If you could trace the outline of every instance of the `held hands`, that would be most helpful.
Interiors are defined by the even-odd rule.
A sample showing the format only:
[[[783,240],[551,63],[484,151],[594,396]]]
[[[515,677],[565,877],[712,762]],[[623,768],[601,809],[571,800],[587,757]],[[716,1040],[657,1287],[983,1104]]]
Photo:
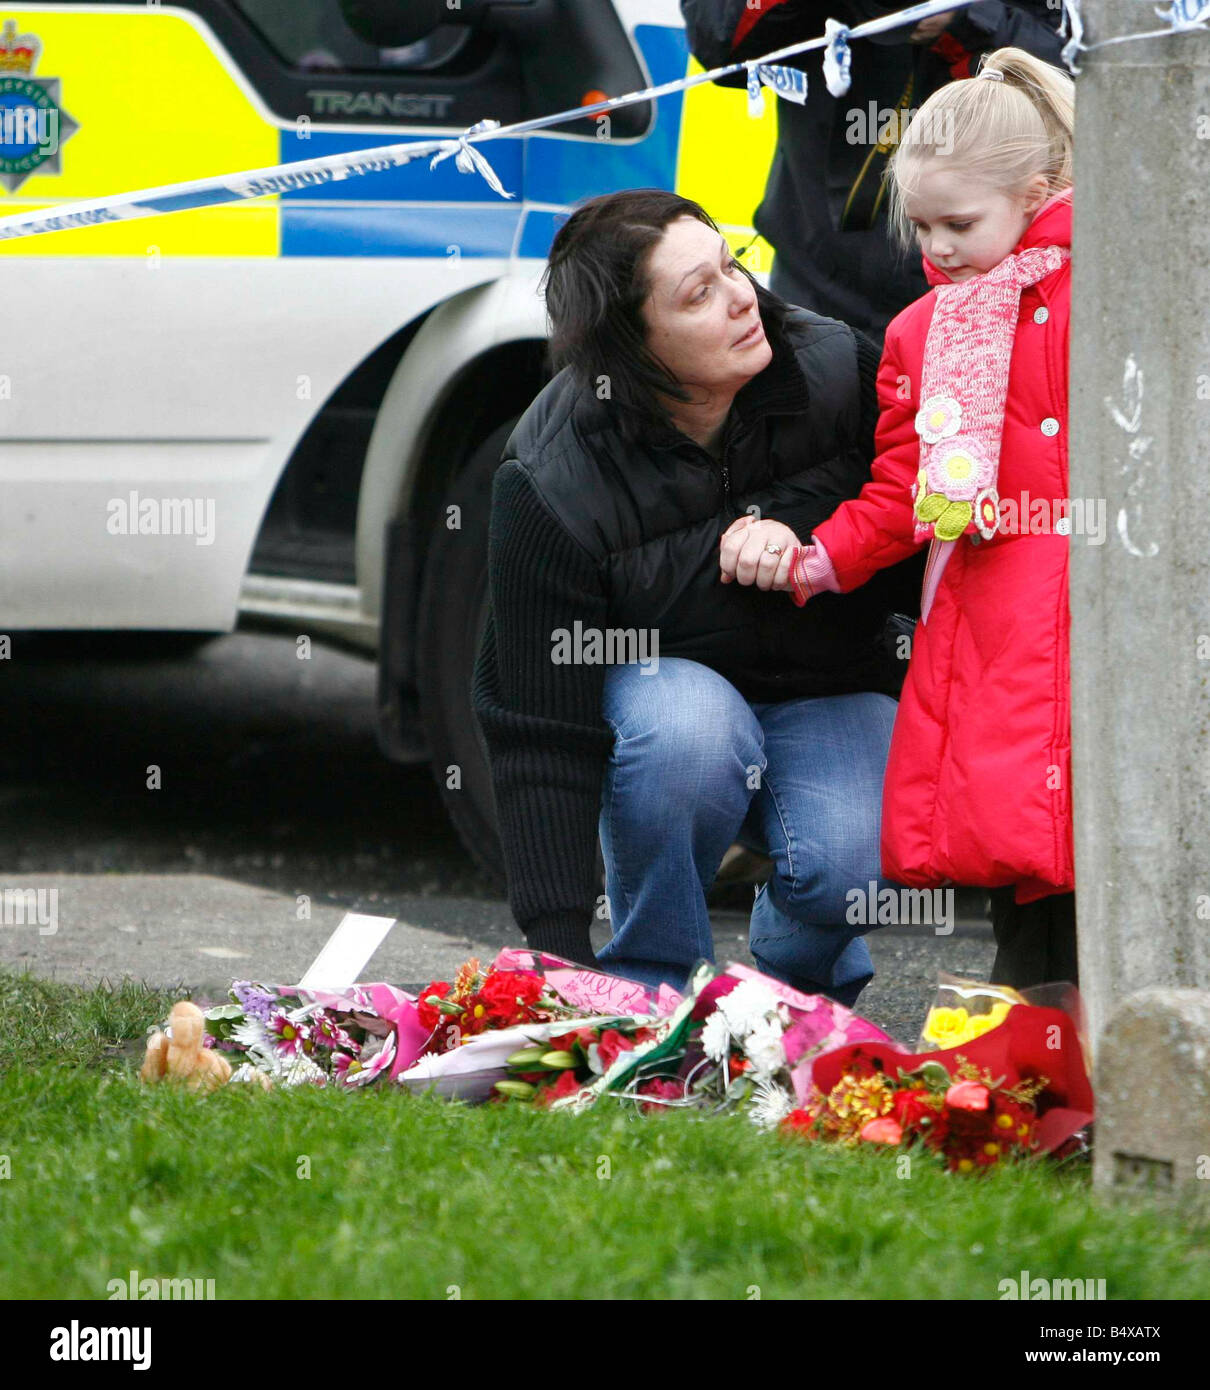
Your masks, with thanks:
[[[749,514],[737,518],[720,537],[720,577],[723,584],[736,581],[744,585],[755,585],[762,590],[791,588],[791,563],[800,544],[794,532],[785,524],[769,519],[758,520]]]
[[[789,590],[796,606],[803,607],[810,597],[824,589],[839,593],[840,586],[830,559],[819,542],[801,546],[791,529],[776,521],[758,521],[749,515],[737,519],[720,538],[720,565],[722,582],[754,583],[762,590]],[[774,555],[769,549],[770,545],[780,552]]]

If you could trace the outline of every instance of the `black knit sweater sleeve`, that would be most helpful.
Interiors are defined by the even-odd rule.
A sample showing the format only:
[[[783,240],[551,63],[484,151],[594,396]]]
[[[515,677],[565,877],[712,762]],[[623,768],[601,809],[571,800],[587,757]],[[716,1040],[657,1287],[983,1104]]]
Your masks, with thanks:
[[[530,945],[586,963],[594,960],[589,931],[598,889],[595,877],[597,832],[603,775],[613,739],[601,715],[604,669],[600,664],[555,664],[557,631],[606,626],[606,600],[599,568],[544,504],[527,472],[517,461],[506,461],[494,478],[488,562],[491,610],[474,674],[473,703],[488,746],[511,908]]]

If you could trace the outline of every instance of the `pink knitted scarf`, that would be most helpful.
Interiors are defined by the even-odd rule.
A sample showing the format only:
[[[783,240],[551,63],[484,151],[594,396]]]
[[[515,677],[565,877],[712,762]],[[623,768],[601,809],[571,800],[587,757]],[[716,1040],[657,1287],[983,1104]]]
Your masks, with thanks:
[[[919,409],[914,424],[920,439],[920,468],[912,492],[916,540],[931,540],[922,604],[922,617],[926,619],[953,542],[975,530],[986,539],[995,534],[999,520],[998,469],[1009,375],[1021,292],[1061,267],[1071,254],[1067,247],[1053,246],[1029,248],[1007,257],[991,270],[962,282],[935,286],[936,302],[925,345]]]

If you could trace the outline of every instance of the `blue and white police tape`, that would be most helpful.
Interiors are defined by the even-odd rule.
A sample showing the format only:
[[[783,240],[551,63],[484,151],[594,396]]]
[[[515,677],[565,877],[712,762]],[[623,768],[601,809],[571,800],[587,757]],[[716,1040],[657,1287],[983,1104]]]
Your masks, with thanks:
[[[474,146],[492,139],[518,136],[673,94],[741,72],[748,75],[749,111],[759,115],[762,88],[767,86],[784,99],[805,103],[809,84],[804,70],[783,66],[781,60],[824,48],[823,72],[831,96],[840,97],[850,88],[850,40],[916,24],[932,16],[965,8],[976,0],[926,0],[851,28],[828,18],[825,35],[780,48],[759,58],[738,62],[583,106],[505,126],[485,119],[458,136],[393,144],[83,201],[0,219],[0,241],[53,231],[134,219],[282,193],[388,170],[431,155],[431,166],[452,155],[461,173],[478,172],[499,196],[510,197],[486,157]],[[1206,28],[1210,15],[1210,0],[1171,0],[1169,10],[1155,10],[1169,28],[1138,35],[1126,35],[1085,46],[1078,0],[1061,0],[1064,12],[1062,35],[1070,22],[1070,39],[1063,51],[1064,60],[1074,73],[1076,53],[1131,39]]]
[[[1077,10],[1074,15],[1071,42],[1064,48],[1062,56],[1074,73],[1080,70],[1071,63],[1075,50],[1090,52],[1110,45],[1142,39],[1161,37],[1175,33],[1183,33],[1210,28],[1210,0],[1173,0],[1167,9],[1154,9],[1156,16],[1167,21],[1165,28],[1111,37],[1089,45],[1082,43],[1082,22]]]
[[[849,39],[914,24],[932,15],[966,7],[975,0],[927,0],[839,33],[841,26],[822,37],[785,46],[758,59],[739,62],[598,102],[503,126],[497,121],[483,120],[459,136],[398,143],[264,168],[69,203],[0,219],[0,241],[47,232],[134,219],[288,192],[395,168],[427,155],[435,163],[452,155],[460,172],[479,172],[497,193],[510,198],[485,156],[474,146],[491,139],[518,136],[669,95],[740,72],[754,73],[757,90],[765,84],[789,100],[806,101],[807,74],[778,64],[780,60],[820,48],[835,50]]]

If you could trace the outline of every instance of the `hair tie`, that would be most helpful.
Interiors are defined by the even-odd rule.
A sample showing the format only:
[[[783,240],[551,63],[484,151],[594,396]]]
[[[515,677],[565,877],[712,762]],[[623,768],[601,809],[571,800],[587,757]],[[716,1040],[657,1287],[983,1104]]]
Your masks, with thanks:
[[[1004,80],[1004,74],[998,70],[982,69],[977,75],[978,78],[988,78],[1003,82]]]

